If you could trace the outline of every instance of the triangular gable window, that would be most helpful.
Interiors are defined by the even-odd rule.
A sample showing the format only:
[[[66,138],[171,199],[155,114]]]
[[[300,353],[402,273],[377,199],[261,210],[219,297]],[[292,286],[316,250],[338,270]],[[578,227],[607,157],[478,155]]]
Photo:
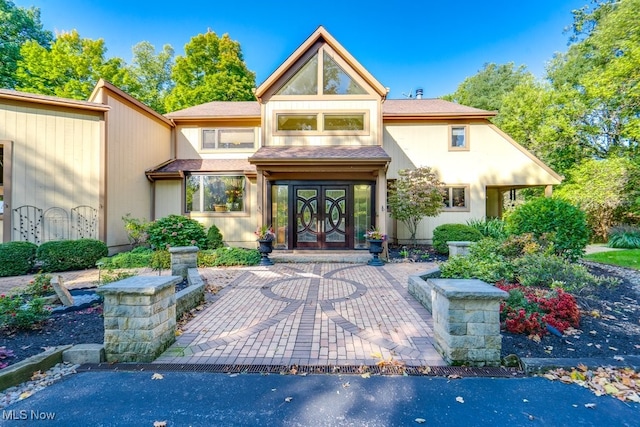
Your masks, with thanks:
[[[293,75],[277,93],[279,95],[316,95],[318,90],[317,78],[318,72],[318,55],[316,54],[307,61],[300,69],[297,73]]]
[[[324,62],[323,67],[323,94],[339,95],[350,94],[366,94],[367,92],[341,68],[325,51],[323,57]]]
[[[323,54],[319,62],[320,57],[318,53],[312,56],[275,94],[279,95],[354,95],[367,94],[367,91],[358,83],[322,48]],[[320,65],[322,68],[322,73],[317,73]],[[318,83],[318,78],[322,79],[322,82]],[[320,87],[322,90],[321,94],[319,91]]]

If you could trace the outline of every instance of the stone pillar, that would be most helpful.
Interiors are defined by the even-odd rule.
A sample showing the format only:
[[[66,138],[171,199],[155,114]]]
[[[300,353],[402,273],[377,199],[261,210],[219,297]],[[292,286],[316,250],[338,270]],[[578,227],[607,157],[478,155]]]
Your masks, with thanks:
[[[182,278],[178,276],[135,276],[99,287],[97,292],[104,296],[104,307],[103,311],[105,331],[104,342],[105,354],[107,362],[151,362],[175,341],[176,317],[176,306],[175,285],[181,282]]]
[[[434,334],[436,347],[446,361],[451,364],[465,364],[473,366],[500,366],[501,342],[499,314],[500,300],[509,297],[506,292],[477,279],[428,279],[432,287],[432,314],[434,321]]]
[[[189,268],[197,268],[197,256],[199,249],[197,246],[187,246],[185,247],[173,247],[169,248],[171,259],[171,274],[175,276],[181,276],[184,280],[187,276],[187,272]]]
[[[469,247],[472,242],[466,241],[448,241],[447,243],[449,251],[449,256],[469,256]]]

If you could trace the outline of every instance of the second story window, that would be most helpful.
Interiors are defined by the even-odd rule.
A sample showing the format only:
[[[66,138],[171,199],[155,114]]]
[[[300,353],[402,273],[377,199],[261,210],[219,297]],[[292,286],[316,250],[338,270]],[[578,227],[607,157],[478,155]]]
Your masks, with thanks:
[[[450,126],[450,141],[449,150],[454,151],[458,150],[465,151],[469,150],[468,133],[468,127],[463,125],[458,126]]]
[[[276,113],[277,133],[288,134],[296,134],[301,133],[308,134],[312,133],[317,134],[352,134],[359,135],[368,133],[368,114],[364,112],[347,113],[337,112],[328,112],[324,113],[316,112],[311,113]]]
[[[201,146],[203,150],[230,149],[251,149],[255,148],[255,128],[217,128],[215,129],[203,129],[202,134],[202,142]]]

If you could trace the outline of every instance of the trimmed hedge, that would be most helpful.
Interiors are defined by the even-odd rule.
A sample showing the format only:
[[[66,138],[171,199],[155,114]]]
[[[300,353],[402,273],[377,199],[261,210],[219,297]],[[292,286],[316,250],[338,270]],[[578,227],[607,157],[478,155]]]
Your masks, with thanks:
[[[107,246],[102,241],[91,239],[81,239],[77,240],[51,241],[42,244],[37,251],[37,259],[42,262],[42,270],[46,272],[55,272],[84,269],[94,267],[97,261],[108,254]]]
[[[15,241],[2,244],[0,244],[0,277],[23,275],[28,273],[33,269],[36,257],[37,245],[30,242]]]
[[[476,229],[468,225],[462,224],[444,224],[435,228],[433,234],[433,247],[438,253],[445,254],[449,253],[447,242],[450,241],[466,241],[475,242],[484,238],[483,234]]]

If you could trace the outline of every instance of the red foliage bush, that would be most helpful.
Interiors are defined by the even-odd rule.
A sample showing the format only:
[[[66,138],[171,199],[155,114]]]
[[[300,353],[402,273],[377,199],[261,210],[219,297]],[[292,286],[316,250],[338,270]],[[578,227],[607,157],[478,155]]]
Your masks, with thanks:
[[[513,333],[522,333],[541,336],[547,333],[547,325],[554,327],[562,333],[569,327],[579,327],[580,313],[574,297],[560,289],[547,289],[521,286],[523,285],[499,283],[495,286],[510,293],[509,298],[501,303],[500,310],[503,329]]]

